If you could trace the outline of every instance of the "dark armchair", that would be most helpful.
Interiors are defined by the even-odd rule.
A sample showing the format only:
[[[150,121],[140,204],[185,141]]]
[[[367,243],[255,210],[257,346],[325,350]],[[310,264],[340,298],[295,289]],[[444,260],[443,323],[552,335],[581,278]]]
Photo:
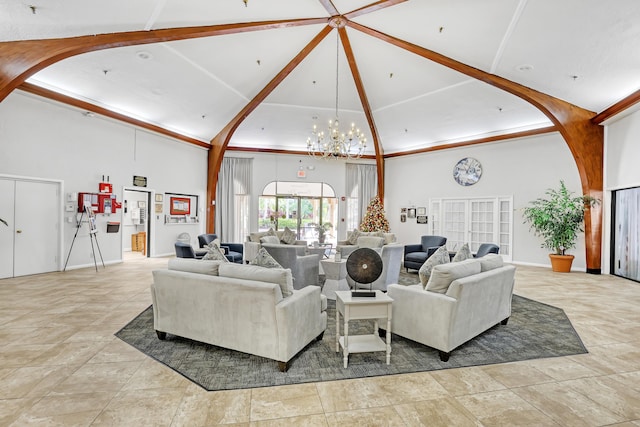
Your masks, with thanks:
[[[421,244],[405,245],[404,248],[404,266],[407,272],[409,268],[419,270],[426,260],[428,258],[441,246],[445,245],[447,240],[446,237],[431,235],[426,235],[421,237]]]
[[[181,258],[198,258],[198,259],[202,258],[202,255],[196,255],[196,254],[193,248],[190,244],[182,242],[175,242],[176,257]]]
[[[221,243],[220,247],[224,252],[226,257],[230,262],[239,263],[243,263],[243,252],[244,248],[242,243]],[[202,234],[198,236],[198,241],[201,249],[206,247],[210,243],[218,238],[216,234]]]
[[[482,243],[479,247],[477,252],[473,256],[477,258],[479,258],[491,253],[496,254],[500,253],[499,252],[499,246],[495,244],[491,243]]]

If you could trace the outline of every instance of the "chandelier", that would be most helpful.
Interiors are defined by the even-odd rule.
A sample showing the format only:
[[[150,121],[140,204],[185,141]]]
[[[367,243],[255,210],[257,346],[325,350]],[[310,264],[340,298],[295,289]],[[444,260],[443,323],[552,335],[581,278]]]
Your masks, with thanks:
[[[310,156],[327,159],[328,158],[360,158],[363,154],[366,147],[366,138],[363,132],[352,123],[349,129],[346,131],[340,129],[340,123],[338,117],[338,101],[339,85],[338,70],[339,34],[336,28],[336,86],[335,109],[335,119],[329,121],[328,127],[326,131],[320,131],[315,124],[313,125],[312,136],[307,138],[307,151]],[[337,27],[344,26],[344,22],[339,19],[333,24]]]

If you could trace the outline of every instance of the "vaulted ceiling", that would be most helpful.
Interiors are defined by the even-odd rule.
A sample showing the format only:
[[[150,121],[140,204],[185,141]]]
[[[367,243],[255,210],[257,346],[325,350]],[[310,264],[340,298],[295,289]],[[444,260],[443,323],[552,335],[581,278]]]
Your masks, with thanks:
[[[206,26],[224,26],[225,30],[203,38],[188,29],[189,37],[169,37],[155,42],[90,51],[55,62],[27,78],[29,86],[53,91],[176,133],[188,139],[208,144],[245,108],[248,112],[229,141],[230,148],[302,151],[314,123],[321,127],[335,116],[336,99],[341,123],[354,122],[368,134],[368,154],[375,154],[374,145],[384,154],[412,151],[501,134],[549,127],[553,123],[537,108],[513,94],[449,67],[448,60],[493,75],[597,113],[640,90],[640,2],[636,0],[390,0],[374,2],[370,0],[189,0],[111,0],[107,2],[89,2],[85,0],[50,0],[30,3],[0,0],[0,41],[7,42]],[[328,26],[334,16],[342,16],[347,25],[338,25]],[[417,54],[415,50],[432,52],[438,60]],[[339,92],[336,98],[336,67]]]

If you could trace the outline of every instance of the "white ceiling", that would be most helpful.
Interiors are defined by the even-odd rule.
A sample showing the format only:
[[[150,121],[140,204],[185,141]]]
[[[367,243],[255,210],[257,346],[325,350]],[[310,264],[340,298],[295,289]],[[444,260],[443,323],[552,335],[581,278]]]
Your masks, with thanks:
[[[598,113],[640,88],[640,0],[411,0],[354,18],[353,21]],[[104,50],[75,56],[52,65],[29,78],[29,82],[90,102],[208,143],[253,97],[327,25],[319,24]],[[548,126],[551,122],[534,107],[514,96],[348,27],[347,32],[385,154],[400,152],[501,133]],[[103,3],[84,0],[36,0],[32,3],[0,0],[0,41],[65,37],[140,30],[330,16],[319,0],[248,0],[247,8],[242,0],[135,0],[111,0]],[[321,126],[334,116],[336,93],[336,33],[334,29],[237,129],[230,146],[302,151],[314,121]],[[339,48],[339,116],[342,123],[355,122],[372,139],[343,49]],[[332,0],[341,14],[375,2],[371,0]]]

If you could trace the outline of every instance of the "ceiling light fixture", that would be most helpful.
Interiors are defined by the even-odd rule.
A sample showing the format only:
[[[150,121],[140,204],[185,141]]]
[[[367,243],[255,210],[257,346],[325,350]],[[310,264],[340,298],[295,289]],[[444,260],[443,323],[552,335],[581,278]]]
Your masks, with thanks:
[[[332,19],[330,23],[336,30],[336,87],[335,110],[335,120],[329,120],[327,132],[319,131],[314,123],[311,137],[307,138],[307,151],[310,156],[326,159],[331,158],[360,158],[363,154],[366,147],[366,139],[363,133],[352,123],[350,128],[346,133],[341,131],[338,116],[339,72],[339,33],[337,28],[344,27],[345,23],[342,17],[337,17]]]

